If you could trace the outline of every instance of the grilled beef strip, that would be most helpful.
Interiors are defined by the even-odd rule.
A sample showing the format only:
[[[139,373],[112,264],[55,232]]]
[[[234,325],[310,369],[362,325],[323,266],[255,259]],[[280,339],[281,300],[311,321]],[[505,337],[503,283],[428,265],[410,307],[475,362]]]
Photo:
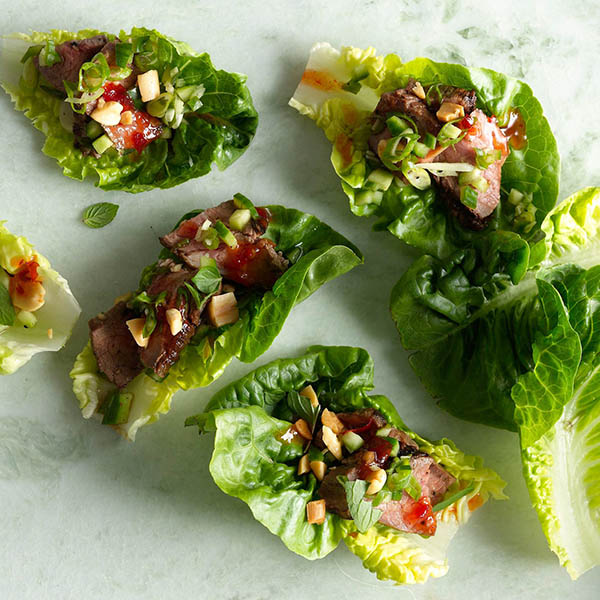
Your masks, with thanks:
[[[476,91],[448,86],[437,86],[437,93],[431,93],[428,102],[417,97],[413,92],[416,82],[410,79],[406,87],[382,94],[374,113],[374,118],[386,119],[393,114],[403,114],[413,119],[421,136],[427,133],[437,136],[443,124],[437,119],[435,114],[445,100],[462,106],[466,116],[471,118],[473,123],[467,135],[459,142],[438,153],[432,153],[419,162],[465,162],[476,165],[476,149],[501,149],[502,153],[501,159],[491,164],[482,174],[489,184],[486,192],[479,192],[477,206],[473,210],[461,203],[458,176],[432,176],[440,191],[441,200],[445,203],[449,212],[465,228],[479,230],[485,228],[500,200],[500,190],[501,168],[508,154],[506,138],[493,119],[489,119],[480,109],[476,109]],[[371,135],[368,141],[369,148],[379,157],[380,142],[392,137],[387,125],[383,130]]]

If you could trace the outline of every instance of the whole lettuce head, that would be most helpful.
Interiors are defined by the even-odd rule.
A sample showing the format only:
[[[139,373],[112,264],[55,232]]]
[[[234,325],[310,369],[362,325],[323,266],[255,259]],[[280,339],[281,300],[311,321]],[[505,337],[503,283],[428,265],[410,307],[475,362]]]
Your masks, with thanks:
[[[3,82],[3,88],[9,93],[17,110],[21,110],[46,137],[42,151],[57,161],[66,176],[80,180],[90,176],[95,178],[95,184],[102,189],[140,192],[156,188],[168,188],[208,173],[214,163],[223,171],[245,152],[256,131],[258,119],[243,75],[215,69],[207,53],[197,54],[186,44],[173,40],[155,30],[134,27],[129,33],[123,31],[117,36],[121,41],[130,40],[133,47],[143,54],[144,70],[156,69],[160,76],[177,68],[175,86],[203,86],[201,105],[186,114],[183,120],[168,139],[162,137],[153,141],[139,154],[135,152],[120,154],[112,148],[97,157],[85,155],[75,147],[72,128],[64,116],[72,111],[68,105],[41,81],[30,58],[25,62],[23,74],[18,84]],[[82,40],[105,32],[90,29],[77,32],[57,30],[15,36],[26,44],[18,45],[23,55],[29,46],[43,44],[50,40],[56,45],[71,40]],[[114,34],[104,34],[110,39],[116,39]]]
[[[51,268],[49,261],[35,250],[25,237],[12,235],[0,220],[0,304],[2,308],[0,312],[0,375],[12,374],[37,353],[47,351],[56,351],[62,348],[70,336],[81,310],[68,285],[67,281]],[[34,313],[36,320],[35,325],[26,327],[16,318],[8,292],[8,278],[13,275],[21,261],[27,262],[33,260],[37,262],[39,275],[45,290],[45,304]],[[8,306],[9,316],[5,310]]]
[[[186,425],[198,425],[203,432],[215,432],[214,450],[209,469],[217,485],[226,493],[241,499],[248,504],[255,518],[281,539],[289,549],[308,559],[321,558],[335,549],[341,540],[363,561],[363,565],[383,580],[390,580],[399,584],[424,582],[430,577],[440,577],[448,571],[446,555],[448,544],[460,525],[465,523],[474,509],[490,497],[501,498],[504,483],[492,470],[483,467],[481,458],[465,455],[449,440],[430,442],[413,433],[404,425],[392,403],[385,397],[366,394],[373,388],[373,363],[367,352],[360,348],[315,346],[298,358],[277,360],[259,368],[221,390],[211,400],[202,414],[187,419]],[[295,464],[290,462],[303,454],[302,446],[282,441],[281,436],[291,425],[286,397],[290,391],[299,391],[310,384],[317,392],[321,405],[336,411],[351,411],[372,407],[382,412],[389,424],[410,434],[422,449],[443,465],[464,487],[471,486],[472,491],[437,513],[438,527],[435,535],[428,538],[402,532],[377,523],[362,534],[352,522],[329,512],[323,525],[307,524],[306,504],[316,498],[316,480],[312,474],[305,478],[297,476]]]
[[[331,161],[349,200],[351,210],[356,216],[377,216],[375,229],[388,231],[406,243],[439,258],[444,258],[471,241],[483,238],[498,229],[521,234],[528,240],[535,238],[545,214],[554,206],[558,195],[559,157],[556,142],[540,105],[527,84],[491,70],[437,62],[422,57],[404,63],[397,55],[378,56],[374,48],[343,47],[340,51],[323,42],[313,47],[302,79],[289,103],[293,107],[316,122],[332,144]],[[477,233],[464,229],[450,216],[433,187],[422,191],[410,186],[400,184],[397,177],[378,201],[362,202],[372,188],[370,175],[376,168],[368,159],[368,140],[371,134],[370,118],[382,94],[406,86],[411,77],[425,85],[441,84],[477,91],[477,108],[489,115],[496,115],[502,124],[516,110],[525,124],[527,143],[522,149],[512,148],[502,168],[501,201],[485,230]],[[513,189],[521,193],[509,195]]]
[[[307,298],[324,284],[362,263],[362,254],[351,242],[315,217],[297,210],[274,205],[266,207],[272,215],[264,237],[271,239],[289,261],[289,267],[277,281],[271,290],[255,290],[240,308],[239,319],[236,323],[196,335],[181,353],[177,362],[172,366],[166,379],[159,383],[143,372],[123,389],[132,399],[128,422],[116,427],[128,439],[133,440],[139,427],[156,421],[160,414],[168,412],[174,393],[179,389],[188,389],[207,386],[220,376],[234,357],[244,362],[252,362],[269,348],[294,306]],[[104,401],[116,388],[98,369],[97,362],[89,343],[78,356],[71,372],[74,390],[84,417],[88,418],[96,414]],[[186,219],[200,211],[185,215]]]
[[[461,418],[519,432],[522,453],[523,469],[533,503],[551,548],[574,579],[600,562],[600,342],[600,243],[600,188],[584,188],[559,204],[547,215],[541,227],[546,237],[531,247],[531,253],[499,244],[467,248],[444,261],[431,256],[421,256],[407,271],[392,291],[391,310],[405,348],[414,351],[409,360],[414,370],[441,407]],[[510,273],[530,267],[523,277],[511,282]]]

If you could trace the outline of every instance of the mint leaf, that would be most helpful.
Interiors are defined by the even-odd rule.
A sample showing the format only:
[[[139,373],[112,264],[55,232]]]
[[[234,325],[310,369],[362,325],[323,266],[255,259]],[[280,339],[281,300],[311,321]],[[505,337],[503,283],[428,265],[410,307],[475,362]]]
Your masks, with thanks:
[[[359,532],[364,533],[378,521],[383,511],[373,507],[372,503],[364,500],[368,484],[365,480],[358,479],[354,481],[350,481],[344,477],[338,477],[338,481],[345,489],[349,511]]]
[[[119,207],[114,204],[106,202],[102,202],[89,206],[84,212],[82,220],[85,225],[91,228],[101,228],[112,222],[116,215]]]
[[[11,326],[14,324],[15,316],[15,311],[8,291],[6,287],[0,283],[0,325],[4,325]]]
[[[287,398],[288,406],[293,414],[305,420],[310,424],[311,428],[314,428],[319,412],[320,408],[319,406],[315,407],[312,406],[308,398],[300,395],[297,391],[293,390],[288,393]]]
[[[209,295],[214,293],[218,290],[221,283],[221,276],[218,270],[215,266],[207,266],[199,269],[198,271],[191,280],[191,281],[200,292]]]

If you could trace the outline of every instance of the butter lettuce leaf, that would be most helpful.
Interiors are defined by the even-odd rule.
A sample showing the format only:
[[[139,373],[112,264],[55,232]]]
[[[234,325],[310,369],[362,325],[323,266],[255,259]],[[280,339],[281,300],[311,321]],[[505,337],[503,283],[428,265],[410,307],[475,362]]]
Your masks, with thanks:
[[[378,56],[373,48],[363,50],[345,46],[339,51],[324,43],[319,43],[312,48],[303,77],[289,104],[316,122],[333,145],[331,160],[348,198],[352,212],[359,216],[377,216],[375,229],[388,231],[408,244],[439,258],[446,258],[461,247],[498,229],[519,233],[527,240],[535,239],[542,221],[557,200],[560,162],[556,142],[540,105],[527,84],[488,69],[470,68],[458,64],[438,63],[425,58],[417,58],[405,63],[396,55]],[[467,231],[450,218],[434,189],[421,191],[401,185],[397,179],[377,202],[364,202],[365,192],[369,190],[368,176],[376,167],[367,161],[368,140],[370,133],[370,116],[383,93],[405,86],[411,76],[425,85],[441,83],[477,91],[478,107],[504,121],[512,111],[518,111],[526,125],[527,143],[523,149],[512,149],[502,169],[501,202],[487,228],[481,232]],[[524,195],[514,203],[508,202],[508,194],[513,187]]]
[[[115,427],[129,439],[133,441],[140,426],[154,422],[160,414],[168,412],[173,394],[179,389],[189,389],[207,386],[220,376],[235,357],[244,362],[252,362],[269,348],[280,331],[293,307],[307,298],[327,282],[347,272],[363,262],[362,254],[352,243],[314,216],[292,209],[274,205],[267,207],[272,216],[265,234],[290,261],[289,267],[270,291],[253,291],[240,308],[240,318],[235,324],[196,335],[184,349],[165,380],[157,382],[143,372],[123,390],[132,395],[132,409],[127,423]],[[104,401],[117,388],[99,372],[93,352],[88,345],[77,358],[71,374],[74,390],[84,417],[89,418],[100,409]],[[188,218],[199,211],[195,211],[184,217]]]
[[[247,502],[255,518],[281,539],[289,549],[309,559],[320,558],[333,550],[342,538],[348,546],[378,578],[400,584],[425,582],[429,577],[439,577],[447,572],[446,550],[450,540],[460,525],[467,521],[472,511],[490,498],[503,498],[504,482],[490,469],[484,468],[480,458],[464,455],[448,440],[431,442],[420,437],[405,426],[392,403],[386,397],[366,394],[373,388],[373,363],[367,352],[360,348],[314,346],[298,358],[277,360],[255,370],[215,394],[202,414],[186,419],[186,425],[198,425],[201,432],[216,432],[210,472],[218,486],[226,493]],[[337,411],[374,407],[384,415],[389,423],[407,432],[466,487],[473,484],[471,492],[437,514],[439,525],[438,533],[428,539],[394,530],[376,523],[362,535],[350,521],[328,512],[324,525],[307,525],[305,504],[316,498],[317,483],[312,475],[302,478],[297,476],[295,466],[289,462],[302,455],[302,446],[281,437],[290,427],[291,414],[286,399],[289,391],[297,391],[310,384],[317,391],[321,405]]]
[[[69,287],[67,281],[52,269],[49,260],[38,253],[25,237],[12,234],[4,225],[4,221],[0,221],[0,286],[8,286],[8,277],[16,272],[20,261],[34,260],[39,264],[38,272],[45,290],[45,304],[35,312],[36,323],[31,327],[25,327],[16,319],[12,325],[0,325],[0,375],[13,373],[26,363],[37,353],[47,351],[58,351],[65,345],[79,317],[81,310]]]
[[[246,150],[256,131],[258,119],[243,75],[215,69],[207,53],[197,54],[186,44],[174,40],[154,30],[134,27],[129,33],[121,32],[118,37],[123,40],[131,38],[134,44],[139,42],[155,48],[148,59],[160,75],[167,70],[178,68],[178,78],[185,80],[186,85],[203,85],[202,106],[183,120],[170,139],[157,139],[150,144],[133,160],[131,154],[119,155],[115,150],[109,150],[97,158],[91,155],[85,156],[74,145],[74,137],[70,128],[63,127],[67,104],[41,87],[30,60],[25,65],[25,70],[19,81],[3,81],[2,86],[11,97],[17,110],[21,110],[46,137],[42,151],[56,160],[66,176],[80,180],[92,176],[100,189],[140,192],[156,188],[168,188],[208,173],[213,163],[221,170],[227,168]],[[77,32],[57,30],[13,36],[24,42],[19,46],[21,56],[29,46],[52,40],[57,45],[66,41],[84,39],[104,32],[87,29]],[[13,52],[16,62],[21,57]],[[115,35],[105,34],[111,40]]]

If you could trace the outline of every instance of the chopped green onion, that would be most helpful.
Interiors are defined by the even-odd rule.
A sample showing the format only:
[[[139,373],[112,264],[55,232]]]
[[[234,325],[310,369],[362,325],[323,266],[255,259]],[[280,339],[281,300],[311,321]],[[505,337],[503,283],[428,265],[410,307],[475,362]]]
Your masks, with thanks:
[[[477,206],[478,196],[478,192],[472,187],[468,186],[464,186],[460,188],[460,199],[461,203],[469,208],[474,210]]]
[[[26,63],[29,59],[40,54],[41,50],[45,47],[42,45],[36,45],[28,48],[28,49],[21,59],[22,64]]]
[[[391,444],[392,448],[390,452],[390,456],[393,457],[397,457],[399,452],[400,446],[399,441],[398,439],[387,436],[384,439]]]
[[[362,86],[360,82],[364,79],[368,77],[368,71],[366,71],[357,75],[356,75],[347,82],[342,85],[342,89],[349,92],[353,94],[357,94],[360,90]]]
[[[462,130],[451,123],[451,122],[444,125],[441,129],[439,134],[442,138],[449,139],[456,139],[462,132]]]
[[[426,133],[424,140],[424,143],[428,148],[432,149],[436,148],[437,140],[436,136],[435,136],[430,133]]]
[[[387,191],[393,181],[394,175],[388,171],[384,169],[376,169],[370,173],[366,180],[367,184],[372,187],[376,190]]]
[[[217,234],[221,240],[223,240],[226,244],[232,248],[237,248],[238,244],[237,240],[231,231],[220,221],[216,221],[214,224],[214,229],[216,230]]]
[[[460,173],[458,179],[460,185],[470,185],[474,187],[481,192],[485,192],[489,186],[489,182],[483,177],[481,169],[474,168],[472,171]]]
[[[145,338],[149,338],[155,329],[157,324],[157,320],[155,311],[152,306],[145,307],[145,323],[143,328],[142,335]]]
[[[126,423],[128,421],[131,408],[131,403],[133,399],[133,395],[129,393],[124,393],[116,390],[107,397],[102,406],[102,412],[104,416],[101,424],[117,425]]]
[[[23,326],[27,328],[31,328],[35,326],[37,322],[37,318],[32,312],[21,310],[16,314],[16,318]]]
[[[256,219],[260,216],[257,210],[251,201],[247,197],[240,193],[235,193],[233,199],[234,205],[238,208],[251,210],[250,211],[252,218]]]
[[[102,87],[110,75],[110,68],[104,54],[99,52],[90,61],[83,63],[79,71],[79,76],[77,89],[81,92],[92,92],[97,90]]]
[[[309,459],[309,461],[323,461],[324,459],[324,453],[314,446],[310,446],[308,453]]]
[[[437,175],[444,176],[454,176],[461,172],[467,172],[473,170],[474,166],[468,163],[452,163],[439,162],[435,163],[421,163],[418,165],[422,168],[432,172]]]
[[[90,120],[86,126],[86,135],[91,139],[95,139],[102,135],[104,130],[100,124],[94,120]]]
[[[419,190],[423,190],[429,188],[431,185],[431,179],[429,173],[424,169],[420,167],[417,167],[412,163],[408,161],[403,161],[402,166],[402,172],[404,176],[412,186]]]
[[[133,59],[133,47],[131,43],[126,43],[120,42],[115,45],[115,62],[118,67],[123,68],[127,68]]]
[[[211,227],[202,233],[201,238],[202,242],[207,249],[215,249],[219,247],[220,241],[217,231]]]
[[[397,170],[397,163],[409,156],[418,138],[418,134],[404,134],[406,135],[397,136],[392,138],[387,141],[385,148],[381,156],[381,160],[386,167],[391,170]],[[401,142],[405,144],[397,155],[396,152]],[[403,140],[407,140],[404,143]]]
[[[105,89],[101,88],[93,92],[85,92],[79,96],[71,96],[67,97],[64,101],[71,104],[86,104],[99,98],[103,95]]]
[[[456,502],[456,501],[474,491],[474,483],[471,483],[469,486],[452,495],[448,498],[439,502],[432,508],[433,512],[437,512],[446,508]]]
[[[411,129],[407,121],[397,116],[392,116],[386,120],[386,124],[393,136],[398,136],[405,133],[414,133],[414,130]]]
[[[60,54],[56,51],[55,44],[53,40],[47,40],[45,46],[41,50],[39,54],[39,62],[40,66],[45,67],[49,67],[62,61]]]
[[[476,155],[476,162],[478,167],[483,170],[487,169],[490,165],[499,160],[500,160],[502,155],[500,150],[487,151],[480,149],[475,149]]]
[[[413,153],[417,156],[421,158],[422,158],[426,157],[428,153],[429,155],[430,148],[426,145],[420,142],[416,142],[413,149]]]
[[[392,500],[392,492],[384,488],[378,492],[375,496],[372,501],[372,506],[376,507],[391,500]]]
[[[520,204],[524,197],[524,194],[514,188],[512,188],[508,196],[508,202],[512,205],[516,206],[516,205]]]
[[[162,118],[165,114],[173,98],[173,95],[167,92],[162,92],[158,97],[151,101],[146,105],[146,110],[150,115],[158,118]]]

